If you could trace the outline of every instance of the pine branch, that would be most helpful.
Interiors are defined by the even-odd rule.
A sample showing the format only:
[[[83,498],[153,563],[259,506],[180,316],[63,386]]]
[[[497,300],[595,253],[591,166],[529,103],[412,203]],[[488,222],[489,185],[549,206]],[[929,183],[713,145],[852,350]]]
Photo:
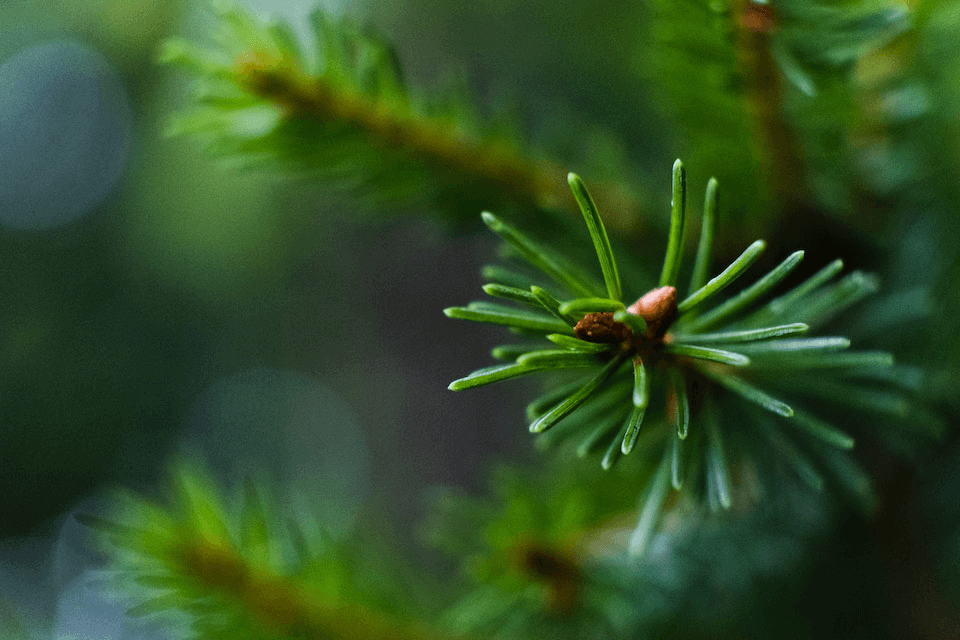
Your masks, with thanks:
[[[746,464],[753,453],[743,445],[744,418],[754,406],[788,427],[770,446],[804,477],[811,478],[815,468],[828,468],[841,485],[863,476],[853,461],[835,451],[853,447],[853,438],[829,420],[830,411],[846,423],[848,414],[864,412],[897,422],[899,428],[922,437],[939,436],[941,426],[922,417],[923,410],[883,372],[893,367],[893,356],[879,351],[849,351],[851,340],[841,336],[805,336],[809,332],[828,326],[834,318],[878,289],[876,278],[856,271],[833,283],[843,263],[832,263],[806,281],[764,304],[805,255],[799,250],[727,301],[715,302],[722,291],[747,273],[766,245],[758,239],[720,273],[709,280],[702,272],[712,245],[713,224],[703,224],[692,284],[698,288],[681,298],[677,292],[685,225],[685,179],[681,162],[674,165],[672,223],[659,284],[630,305],[620,292],[625,288],[595,204],[579,177],[570,177],[598,259],[605,286],[566,264],[486,212],[487,223],[518,251],[519,256],[553,280],[551,292],[534,285],[532,296],[521,295],[523,282],[515,281],[511,296],[525,308],[477,303],[445,311],[450,317],[509,325],[539,334],[553,345],[540,347],[536,343],[500,355],[514,361],[477,371],[450,384],[454,391],[553,369],[583,370],[579,382],[549,389],[528,407],[531,433],[550,435],[550,444],[571,442],[578,455],[605,450],[600,466],[608,470],[621,456],[638,455],[659,461],[645,492],[631,550],[639,555],[646,546],[671,488],[688,494],[705,481],[709,505],[730,509],[738,489],[730,466]],[[813,454],[813,466],[795,452],[794,440]],[[816,414],[801,409],[810,397],[818,398]],[[857,479],[851,494],[867,496]],[[716,199],[716,182],[712,181],[708,201]],[[868,372],[867,378],[847,375],[849,371]]]
[[[195,466],[181,462],[173,466],[174,493],[171,506],[158,505],[130,493],[124,497],[116,520],[78,514],[79,522],[100,531],[118,575],[131,594],[138,594],[141,601],[128,612],[131,616],[161,615],[174,609],[189,615],[196,633],[218,635],[234,629],[233,637],[285,637],[338,639],[407,640],[451,637],[418,624],[396,619],[365,604],[359,575],[341,569],[343,548],[328,547],[317,555],[307,549],[320,541],[304,544],[295,521],[283,526],[282,519],[267,508],[260,493],[248,481],[240,514],[231,513],[208,477]],[[283,549],[301,549],[295,572],[291,573]]]
[[[472,110],[468,96],[451,93],[428,105],[412,96],[406,85],[395,53],[384,39],[345,20],[334,21],[318,9],[309,16],[319,54],[315,61],[307,58],[288,25],[281,22],[265,24],[241,7],[226,3],[218,6],[218,50],[204,51],[183,40],[166,41],[160,56],[162,62],[179,66],[195,76],[194,105],[170,121],[170,134],[195,134],[204,138],[210,151],[244,164],[286,169],[387,202],[427,199],[440,209],[461,201],[501,207],[511,203],[530,208],[576,210],[569,197],[559,165],[517,141],[522,138],[516,130],[478,126],[481,118]],[[602,187],[601,201],[621,213],[618,224],[636,226],[638,205],[631,189],[619,183]],[[455,206],[447,214],[458,214]]]

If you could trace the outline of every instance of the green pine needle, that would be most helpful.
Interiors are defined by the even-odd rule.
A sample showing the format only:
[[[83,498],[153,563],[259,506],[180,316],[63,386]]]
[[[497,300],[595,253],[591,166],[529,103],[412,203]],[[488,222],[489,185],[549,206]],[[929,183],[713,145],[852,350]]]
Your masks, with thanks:
[[[731,487],[730,473],[728,467],[722,433],[716,424],[715,416],[711,414],[705,419],[706,441],[707,471],[709,483],[715,495],[716,502],[725,509],[729,509],[732,504],[730,485]]]
[[[691,294],[678,305],[678,312],[683,313],[702,303],[731,284],[750,266],[759,258],[766,246],[765,241],[757,240],[720,274],[711,280],[701,288]]]
[[[795,413],[790,406],[762,391],[743,379],[704,368],[700,371],[722,386],[739,395],[743,398],[783,417],[792,417]]]
[[[560,304],[559,311],[564,314],[582,316],[588,313],[603,312],[616,312],[625,310],[625,306],[623,302],[614,299],[590,297],[588,298],[582,298],[566,301]]]
[[[673,169],[671,211],[671,223],[668,244],[660,279],[660,287],[675,285],[678,276],[681,262],[685,228],[686,182],[686,173],[682,162],[678,159],[674,162]]]
[[[512,300],[535,306],[541,306],[540,302],[531,291],[510,286],[494,283],[489,283],[482,286],[483,291],[489,295],[494,297],[498,297]]]
[[[707,183],[703,217],[701,223],[701,233],[690,285],[689,291],[697,291],[706,284],[709,272],[711,254],[716,223],[717,212],[719,205],[719,195],[718,184],[716,178],[711,178]]]
[[[545,337],[553,343],[562,348],[589,353],[601,353],[609,350],[609,345],[589,342],[584,341],[577,338],[561,334],[549,334]]]
[[[742,367],[750,364],[750,359],[746,356],[741,354],[719,349],[694,345],[675,344],[671,344],[665,347],[665,351],[675,355],[723,363],[735,366]]]
[[[802,334],[809,330],[809,326],[803,323],[791,323],[793,324],[782,325],[757,329],[698,334],[694,333],[686,334],[674,334],[674,343],[679,344],[716,344],[749,342]]]
[[[449,384],[448,389],[454,391],[459,391],[489,384],[536,372],[540,369],[515,363],[500,365],[496,365],[480,369]]]
[[[699,331],[717,325],[746,308],[771,290],[785,278],[801,261],[804,255],[804,251],[796,251],[779,265],[755,283],[731,299],[695,320],[686,327],[686,331]]]
[[[531,293],[540,305],[556,317],[567,324],[574,325],[578,322],[579,317],[562,310],[560,301],[555,298],[549,291],[533,284],[530,288]]]
[[[566,287],[572,292],[583,297],[591,297],[598,293],[595,287],[584,281],[548,252],[511,226],[503,222],[491,213],[483,212],[481,217],[485,224],[511,246],[532,266],[538,269],[560,284]]]
[[[623,363],[626,357],[622,355],[615,358],[605,366],[599,373],[580,389],[550,411],[531,423],[529,429],[533,433],[540,433],[548,429],[581,405],[608,380]]]
[[[565,323],[554,317],[526,311],[522,311],[508,307],[499,308],[491,307],[484,308],[452,307],[443,310],[446,316],[452,318],[495,324],[537,331],[572,334],[571,328]]]
[[[661,509],[669,488],[669,479],[671,466],[669,456],[663,456],[659,468],[651,480],[647,491],[642,500],[643,505],[638,522],[628,544],[629,553],[634,556],[641,556],[645,551],[652,537],[655,525],[659,519]]]
[[[568,182],[581,211],[596,251],[603,275],[607,291],[608,297],[618,301],[622,296],[620,277],[606,230],[600,217],[596,205],[579,176],[571,172],[568,176]]]
[[[632,403],[634,407],[641,408],[646,408],[649,402],[650,390],[650,379],[645,366],[639,358],[635,358],[633,363],[634,377],[634,382],[632,398]]]
[[[631,453],[637,441],[645,414],[646,406],[634,406],[627,423],[621,441],[621,452],[626,455]]]
[[[672,378],[670,401],[667,405],[672,407],[671,416],[671,421],[678,437],[682,440],[687,438],[689,427],[690,414],[689,399],[687,390],[686,379],[675,372]]]
[[[518,357],[516,364],[541,368],[553,368],[558,369],[567,368],[596,367],[600,362],[596,354],[563,350],[547,349],[528,352]]]
[[[684,474],[684,458],[683,454],[684,448],[684,440],[677,431],[674,431],[671,440],[671,486],[676,490],[681,490],[683,486]]]

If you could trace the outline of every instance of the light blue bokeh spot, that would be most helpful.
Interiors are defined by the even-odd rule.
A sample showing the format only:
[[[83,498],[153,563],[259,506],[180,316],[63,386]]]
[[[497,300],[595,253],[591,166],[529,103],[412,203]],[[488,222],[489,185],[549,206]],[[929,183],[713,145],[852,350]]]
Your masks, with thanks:
[[[0,64],[0,225],[21,230],[45,230],[64,226],[89,213],[108,196],[120,177],[127,162],[132,130],[132,112],[122,82],[107,60],[95,50],[75,40],[62,40],[34,45]]]

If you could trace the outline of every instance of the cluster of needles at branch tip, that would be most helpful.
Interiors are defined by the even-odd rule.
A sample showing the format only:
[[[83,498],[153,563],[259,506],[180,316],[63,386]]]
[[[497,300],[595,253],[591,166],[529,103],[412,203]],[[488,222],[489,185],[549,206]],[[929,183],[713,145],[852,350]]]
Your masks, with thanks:
[[[493,357],[506,362],[483,368],[451,383],[450,390],[461,390],[540,372],[564,371],[574,379],[550,387],[527,407],[530,432],[541,434],[545,446],[573,440],[577,456],[601,453],[601,466],[608,470],[620,457],[639,450],[644,458],[662,459],[647,488],[651,513],[643,515],[631,545],[641,550],[670,488],[698,487],[694,492],[716,508],[730,508],[737,468],[748,462],[757,441],[768,442],[812,487],[823,487],[823,470],[846,485],[847,492],[868,502],[872,497],[862,471],[851,458],[837,453],[854,445],[847,430],[807,411],[807,406],[866,411],[903,419],[908,403],[900,388],[872,388],[863,381],[884,378],[877,371],[895,366],[889,353],[847,351],[851,340],[836,336],[805,336],[877,289],[876,278],[856,271],[835,282],[844,265],[839,259],[776,298],[770,296],[803,259],[804,251],[795,251],[762,277],[717,304],[718,295],[737,281],[762,255],[767,245],[758,239],[713,278],[708,275],[719,200],[714,178],[707,185],[698,249],[683,296],[680,281],[686,221],[686,181],[683,163],[674,163],[670,230],[659,282],[628,304],[608,236],[595,204],[582,180],[573,173],[567,178],[589,232],[603,279],[599,280],[488,211],[481,214],[486,225],[500,236],[521,265],[485,267],[485,293],[517,304],[480,301],[444,310],[448,317],[502,325],[529,339],[493,349]]]

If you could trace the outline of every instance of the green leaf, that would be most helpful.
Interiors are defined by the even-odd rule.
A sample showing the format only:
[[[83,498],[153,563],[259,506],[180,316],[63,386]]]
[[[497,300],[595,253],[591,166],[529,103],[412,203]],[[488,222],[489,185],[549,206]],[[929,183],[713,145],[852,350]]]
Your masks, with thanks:
[[[772,422],[766,422],[760,431],[767,439],[773,448],[780,453],[803,481],[816,491],[822,491],[824,484],[824,479],[813,464],[799,448],[782,433],[779,425]]]
[[[771,313],[782,316],[791,306],[828,282],[842,270],[844,265],[842,260],[836,259],[802,283],[784,295],[771,301],[768,306]]]
[[[579,445],[577,449],[577,456],[583,458],[596,450],[601,442],[614,431],[623,424],[627,417],[623,411],[612,413],[599,422],[595,428],[590,433]],[[619,444],[622,441],[614,436],[614,442]]]
[[[803,411],[796,411],[789,423],[798,427],[810,435],[821,441],[841,449],[852,449],[856,440],[839,429],[828,424]]]
[[[705,197],[704,208],[701,224],[701,233],[690,285],[689,292],[695,291],[703,287],[707,281],[710,264],[710,256],[712,249],[719,199],[718,184],[716,178],[710,178],[707,184]]]
[[[901,418],[907,417],[911,406],[903,394],[892,391],[860,388],[852,385],[847,381],[838,380],[811,373],[806,376],[792,376],[788,382],[792,392],[814,397],[822,401],[829,401],[842,406],[869,411]]]
[[[767,365],[764,359],[759,359],[754,363],[759,367],[768,366],[772,368],[779,367],[786,365],[793,369],[819,369],[868,368],[884,368],[891,367],[895,361],[891,353],[885,352],[841,352],[835,353],[799,354],[791,357],[786,363],[779,359],[771,360]]]
[[[573,382],[565,385],[552,386],[526,406],[526,413],[527,421],[533,421],[570,394],[574,392],[582,386],[582,380],[577,380]]]
[[[496,365],[479,369],[462,378],[455,380],[448,386],[448,390],[458,391],[494,383],[543,370],[544,369],[521,365],[516,363]]]
[[[443,310],[447,317],[472,321],[495,324],[546,332],[573,334],[572,329],[568,325],[553,317],[503,306],[503,307],[489,305],[481,308],[457,307],[451,307]]]
[[[573,368],[598,366],[604,362],[597,354],[593,353],[576,352],[568,350],[545,349],[526,353],[517,359],[517,363],[526,366],[533,366],[541,368]]]
[[[289,24],[283,21],[276,21],[266,26],[266,31],[269,35],[275,48],[280,55],[283,63],[287,66],[292,68],[301,67],[302,69],[304,59],[297,36]]]
[[[660,287],[675,285],[679,272],[681,262],[685,227],[686,177],[685,169],[682,162],[678,159],[673,165],[672,184],[671,221],[668,243],[659,283]]]
[[[619,459],[622,454],[622,442],[629,427],[629,423],[632,419],[632,417],[623,423],[617,434],[609,444],[607,449],[601,460],[601,468],[606,471],[610,469]]]
[[[184,519],[190,530],[203,540],[222,542],[230,539],[225,520],[225,510],[215,488],[208,478],[202,476],[186,462],[180,462],[175,467],[173,478]]]
[[[670,422],[680,439],[686,439],[688,434],[690,409],[689,404],[688,392],[685,377],[677,370],[670,371],[670,385],[668,406],[670,411]]]
[[[596,343],[584,341],[577,338],[560,334],[548,334],[546,338],[561,348],[590,353],[602,353],[611,350],[615,345],[600,343]]]
[[[483,212],[481,216],[485,224],[515,249],[527,262],[567,288],[572,292],[583,297],[590,297],[596,295],[597,291],[595,286],[588,282],[584,281],[567,266],[563,264],[556,258],[550,255],[548,251],[524,235],[489,212]]]
[[[535,285],[531,285],[530,290],[538,303],[552,314],[562,321],[571,325],[576,325],[580,318],[562,311],[560,302],[546,290]]]
[[[562,313],[581,317],[588,313],[625,311],[625,305],[618,300],[603,298],[589,297],[591,298],[579,298],[563,302],[559,308]]]
[[[672,343],[665,347],[665,351],[671,354],[704,360],[708,360],[736,366],[745,366],[751,363],[748,357],[738,353],[707,347]]]
[[[646,406],[634,406],[634,407],[626,424],[621,441],[621,452],[625,455],[630,454],[634,447],[642,425],[646,409]]]
[[[747,343],[736,345],[738,350],[750,355],[789,354],[798,354],[827,353],[849,348],[851,343],[849,339],[844,337],[817,337],[813,338],[798,338],[778,340],[769,340],[758,342]]]
[[[346,77],[345,68],[345,54],[341,34],[323,9],[317,8],[309,13],[309,21],[312,27],[317,45],[317,69],[321,76],[328,80],[341,83]]]
[[[648,488],[642,501],[643,505],[637,525],[629,540],[629,554],[635,557],[642,556],[646,550],[659,517],[669,486],[669,480],[671,465],[670,455],[664,455],[656,472],[649,482]]]
[[[232,74],[228,68],[230,63],[226,58],[215,53],[200,48],[186,40],[178,38],[171,38],[163,42],[158,50],[157,61],[162,64],[173,64],[202,76],[212,76],[227,79],[232,79]]]
[[[750,305],[777,286],[802,260],[804,255],[804,251],[796,251],[775,268],[752,285],[714,309],[693,321],[685,329],[690,332],[702,330],[721,323]]]
[[[708,485],[713,489],[717,503],[725,509],[731,508],[730,477],[722,434],[716,423],[715,415],[711,413],[706,416],[705,422],[706,432],[706,450]]]
[[[610,378],[623,363],[627,355],[620,355],[605,365],[601,371],[581,388],[551,410],[530,424],[529,430],[534,433],[539,433],[548,429],[581,405]]]
[[[633,359],[634,383],[632,402],[634,407],[643,408],[648,406],[650,391],[650,377],[647,372],[645,365],[639,357]]]
[[[676,491],[682,488],[684,476],[683,461],[683,439],[675,430],[671,439],[671,485]]]
[[[540,307],[540,303],[529,289],[522,289],[510,286],[493,283],[489,283],[482,286],[483,291],[491,296],[509,299]]]
[[[704,286],[679,303],[678,310],[681,314],[693,308],[718,293],[731,284],[750,266],[757,260],[765,248],[765,243],[761,240],[757,240],[720,274],[712,279]]]
[[[801,334],[805,333],[809,330],[809,326],[803,323],[794,323],[757,329],[698,334],[694,333],[684,334],[673,334],[673,344],[707,344],[740,343]]]
[[[790,418],[794,413],[793,409],[785,403],[773,397],[740,378],[715,371],[704,366],[698,369],[706,376],[717,383],[745,399],[779,415]]]
[[[855,271],[837,283],[813,296],[800,308],[796,311],[799,320],[803,321],[814,327],[824,324],[839,313],[869,295],[876,292],[879,287],[878,277],[858,271]]]
[[[826,447],[817,450],[818,457],[822,465],[826,467],[835,481],[843,488],[862,510],[866,514],[870,514],[876,509],[878,502],[877,497],[873,492],[869,476],[861,466],[846,453],[833,448]]]
[[[596,206],[580,177],[571,172],[568,176],[568,182],[581,211],[595,248],[600,264],[609,298],[619,301],[622,297],[621,282],[606,230],[600,217]]]

